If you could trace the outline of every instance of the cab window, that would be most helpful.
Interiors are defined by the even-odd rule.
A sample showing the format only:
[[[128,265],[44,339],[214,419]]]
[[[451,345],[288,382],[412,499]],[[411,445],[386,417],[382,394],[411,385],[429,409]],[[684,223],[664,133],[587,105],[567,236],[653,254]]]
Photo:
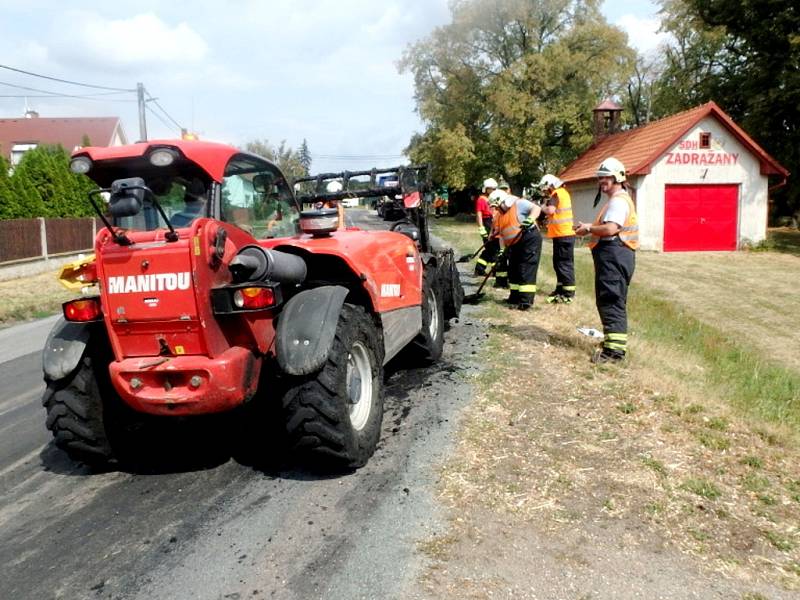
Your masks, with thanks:
[[[164,176],[145,177],[145,183],[165,213],[171,225],[175,228],[187,227],[197,219],[207,215],[208,184],[198,177]],[[166,223],[154,205],[152,198],[148,195],[145,199],[142,211],[134,216],[116,219],[115,224],[125,229],[140,230],[153,230],[167,227]]]
[[[251,157],[237,156],[230,161],[225,171],[221,193],[221,207],[222,219],[246,231],[258,239],[278,237],[287,237],[296,234],[299,215],[293,196],[281,172],[274,166]]]

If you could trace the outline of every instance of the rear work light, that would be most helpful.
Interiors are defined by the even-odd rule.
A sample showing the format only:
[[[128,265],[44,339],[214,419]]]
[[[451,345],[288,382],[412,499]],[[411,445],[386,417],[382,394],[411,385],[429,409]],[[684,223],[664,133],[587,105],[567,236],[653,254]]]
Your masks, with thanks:
[[[246,310],[255,310],[267,308],[275,304],[275,297],[272,288],[256,287],[238,288],[233,295],[233,302],[236,307]]]
[[[78,299],[66,302],[62,305],[64,317],[67,321],[78,322],[84,322],[97,321],[103,318],[102,311],[99,298],[96,297],[92,298]]]

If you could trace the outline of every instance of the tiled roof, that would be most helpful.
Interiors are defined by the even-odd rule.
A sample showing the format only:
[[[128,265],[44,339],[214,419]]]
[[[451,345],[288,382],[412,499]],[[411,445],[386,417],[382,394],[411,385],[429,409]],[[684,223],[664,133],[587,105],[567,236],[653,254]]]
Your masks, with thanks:
[[[116,129],[120,127],[120,136],[124,144],[127,140],[121,130],[119,117],[77,118],[48,118],[36,117],[32,118],[0,119],[0,153],[8,159],[12,148],[16,144],[61,144],[67,152],[71,152],[76,146],[82,145],[83,138],[87,135],[93,146],[106,146],[111,143]]]
[[[747,148],[760,160],[762,174],[788,176],[788,171],[766,152],[736,124],[712,101],[700,106],[676,114],[634,129],[610,135],[603,138],[591,146],[559,174],[560,179],[568,183],[582,182],[595,179],[596,170],[604,158],[613,156],[625,164],[627,175],[643,175],[649,173],[652,164],[665,152],[676,143],[703,118],[712,114]]]

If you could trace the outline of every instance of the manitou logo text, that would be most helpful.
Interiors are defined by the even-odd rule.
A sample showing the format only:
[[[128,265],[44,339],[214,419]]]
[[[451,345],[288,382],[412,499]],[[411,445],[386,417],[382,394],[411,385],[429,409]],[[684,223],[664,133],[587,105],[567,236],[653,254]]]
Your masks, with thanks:
[[[190,285],[190,272],[184,272],[180,273],[171,273],[149,274],[133,276],[108,277],[108,294],[149,292],[183,290],[189,289]]]

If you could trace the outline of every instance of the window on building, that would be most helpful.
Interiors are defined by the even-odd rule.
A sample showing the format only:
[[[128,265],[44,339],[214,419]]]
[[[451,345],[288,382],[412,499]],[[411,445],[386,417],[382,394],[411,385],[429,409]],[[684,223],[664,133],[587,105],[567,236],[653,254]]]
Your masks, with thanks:
[[[699,145],[700,149],[710,149],[711,132],[700,132]]]
[[[12,145],[11,154],[11,166],[13,167],[18,165],[21,160],[24,153],[37,147],[37,143],[20,143]]]

